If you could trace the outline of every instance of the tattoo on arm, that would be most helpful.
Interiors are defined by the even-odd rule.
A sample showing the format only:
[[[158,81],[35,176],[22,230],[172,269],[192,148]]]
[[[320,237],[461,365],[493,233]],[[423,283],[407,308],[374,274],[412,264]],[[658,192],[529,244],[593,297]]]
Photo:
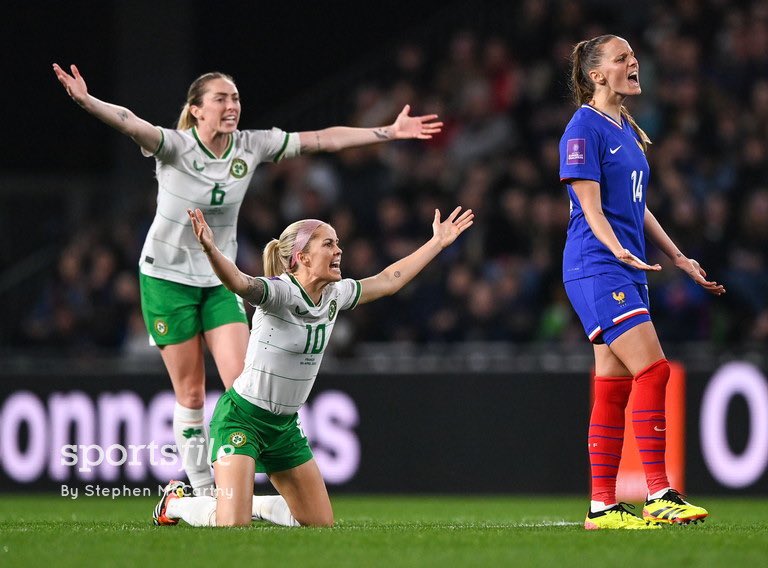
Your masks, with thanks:
[[[374,135],[380,140],[386,140],[390,139],[390,135],[386,128],[377,128],[373,130]]]
[[[256,305],[260,304],[262,302],[264,295],[264,283],[261,279],[249,276],[246,276],[248,286],[243,298],[250,303]]]
[[[395,271],[394,273],[394,277],[396,278],[400,278],[401,276],[401,272],[399,271]]]
[[[319,152],[321,151],[320,139],[319,132],[315,131],[316,143],[316,151]]]
[[[121,110],[117,112],[117,115],[120,120],[124,122],[128,119],[128,115],[127,111],[123,110]]]

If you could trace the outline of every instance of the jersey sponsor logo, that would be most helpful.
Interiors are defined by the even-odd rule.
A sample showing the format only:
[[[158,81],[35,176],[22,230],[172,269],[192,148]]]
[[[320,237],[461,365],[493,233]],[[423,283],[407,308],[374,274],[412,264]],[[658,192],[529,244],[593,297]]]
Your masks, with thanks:
[[[566,146],[567,154],[566,161],[566,165],[574,165],[585,164],[585,139],[581,138],[575,139],[568,139]]]
[[[337,312],[337,303],[335,299],[330,302],[328,316],[329,321],[333,320]]]
[[[247,442],[247,438],[246,434],[240,431],[231,433],[229,437],[229,441],[231,445],[237,448],[242,447]]]
[[[196,160],[193,160],[193,167],[196,171],[201,172],[205,169],[205,165],[199,166],[198,165]]]
[[[168,332],[168,327],[167,323],[163,320],[157,319],[154,323],[154,328],[157,333],[162,336],[166,335]]]
[[[613,148],[609,148],[609,150],[612,155],[617,153],[616,152],[623,146],[621,145],[617,146],[619,147]]]
[[[612,296],[619,304],[623,304],[625,301],[625,294],[622,290],[618,292],[614,292],[613,291]]]
[[[299,306],[296,306],[295,309],[295,313],[300,316],[302,316],[308,314],[308,310],[302,311],[301,311]]]
[[[239,179],[243,178],[247,173],[248,167],[245,161],[239,158],[235,158],[232,162],[230,170],[231,175],[236,178]]]

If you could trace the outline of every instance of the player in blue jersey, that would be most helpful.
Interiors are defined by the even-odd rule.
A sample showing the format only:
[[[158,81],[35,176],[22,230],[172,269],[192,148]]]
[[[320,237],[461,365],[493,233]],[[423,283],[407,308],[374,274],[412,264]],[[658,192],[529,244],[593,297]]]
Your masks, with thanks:
[[[706,291],[716,295],[724,294],[724,286],[706,279],[706,273],[696,260],[684,256],[647,208],[645,190],[649,181],[649,167],[645,154],[650,140],[624,107],[626,97],[640,94],[639,63],[627,41],[617,36],[605,35],[577,43],[571,57],[571,90],[578,108],[560,140],[560,177],[569,192],[571,210],[563,261],[563,282],[569,298],[595,351],[594,404],[590,421],[588,444],[592,477],[592,501],[584,526],[588,529],[658,529],[660,523],[686,523],[707,517],[707,510],[687,503],[668,482],[665,465],[665,393],[670,371],[650,316],[646,271],[661,271],[661,266],[646,263],[645,236]],[[648,496],[641,519],[616,501],[616,479],[624,438],[625,407],[634,389],[633,426],[648,485]]]

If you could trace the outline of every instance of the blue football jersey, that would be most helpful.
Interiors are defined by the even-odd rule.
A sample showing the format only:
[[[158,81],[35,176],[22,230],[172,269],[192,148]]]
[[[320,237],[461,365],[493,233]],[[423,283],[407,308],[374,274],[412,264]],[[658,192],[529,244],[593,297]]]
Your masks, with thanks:
[[[635,282],[643,284],[647,282],[645,271],[635,269],[621,262],[595,237],[587,222],[578,199],[569,182],[575,180],[591,180],[599,183],[603,211],[620,243],[640,259],[645,261],[644,215],[646,199],[645,192],[649,179],[649,166],[637,134],[623,116],[621,125],[607,115],[588,105],[582,105],[573,116],[560,140],[560,180],[566,184],[570,199],[571,208],[563,261],[563,280],[567,281],[622,270]]]

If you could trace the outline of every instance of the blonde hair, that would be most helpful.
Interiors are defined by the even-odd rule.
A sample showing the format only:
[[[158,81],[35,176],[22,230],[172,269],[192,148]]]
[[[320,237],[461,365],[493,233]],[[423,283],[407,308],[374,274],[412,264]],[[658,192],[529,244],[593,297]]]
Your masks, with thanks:
[[[607,34],[580,42],[575,45],[571,55],[571,74],[569,86],[575,103],[580,106],[589,102],[593,98],[595,90],[595,84],[589,76],[589,71],[599,66],[601,61],[604,44],[618,36]],[[644,152],[651,143],[650,138],[636,122],[623,104],[620,109],[621,114],[627,121],[637,134]]]
[[[294,273],[298,268],[298,264],[291,266],[294,255],[298,252],[308,252],[314,231],[319,225],[316,219],[304,219],[294,222],[285,228],[278,239],[272,239],[265,247],[263,253],[263,259],[264,275],[268,277],[277,276],[285,272]],[[294,251],[297,239],[302,240],[299,235],[307,230],[311,231],[310,235],[303,236],[308,239],[300,251]]]
[[[182,108],[176,127],[179,130],[187,130],[197,125],[197,120],[191,112],[190,106],[201,106],[203,97],[206,91],[206,87],[209,82],[216,79],[224,79],[234,84],[233,78],[225,73],[217,72],[210,72],[202,75],[193,81],[188,90],[186,101]]]

